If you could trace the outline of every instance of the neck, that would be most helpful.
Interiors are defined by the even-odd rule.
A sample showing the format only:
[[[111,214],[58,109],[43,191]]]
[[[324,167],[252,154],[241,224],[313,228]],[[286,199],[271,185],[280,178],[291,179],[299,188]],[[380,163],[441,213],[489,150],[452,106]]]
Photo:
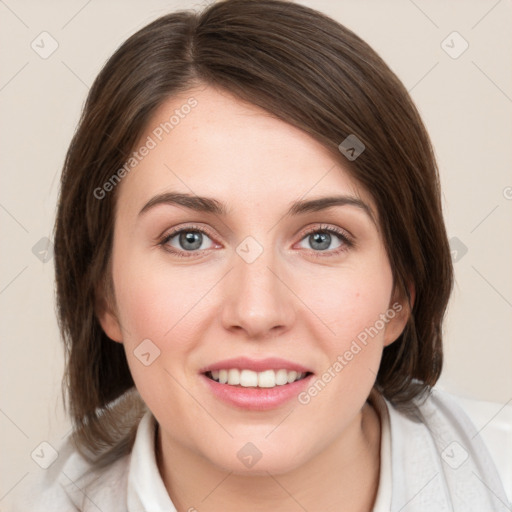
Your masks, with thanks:
[[[305,465],[283,474],[257,476],[236,474],[230,471],[223,470],[163,436],[159,428],[157,439],[157,461],[161,475],[170,497],[178,512],[229,512],[243,510],[254,512],[272,510],[276,512],[295,510],[320,510],[327,512],[346,510],[357,512],[371,512],[378,488],[380,467],[380,424],[379,417],[372,405],[367,402],[350,432],[345,432],[334,442],[326,447]]]

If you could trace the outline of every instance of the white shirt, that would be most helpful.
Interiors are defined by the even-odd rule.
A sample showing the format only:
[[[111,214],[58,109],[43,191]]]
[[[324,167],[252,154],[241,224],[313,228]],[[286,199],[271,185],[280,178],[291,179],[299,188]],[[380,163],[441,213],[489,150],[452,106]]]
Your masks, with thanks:
[[[369,399],[379,415],[381,423],[380,474],[378,491],[372,512],[510,512],[511,508],[497,472],[488,451],[469,418],[448,393],[436,390],[422,403],[416,400],[412,413],[400,412],[374,390]],[[69,439],[60,447],[58,460],[48,470],[42,470],[28,478],[0,504],[4,512],[68,512],[72,511],[97,512],[176,512],[159,473],[155,457],[156,420],[148,410],[140,422],[132,452],[101,471],[85,474],[91,467],[72,447]]]
[[[390,512],[391,508],[392,477],[391,454],[391,443],[390,422],[388,408],[385,400],[381,395],[372,390],[368,401],[372,404],[379,416],[381,428],[380,461],[379,486],[372,512]]]

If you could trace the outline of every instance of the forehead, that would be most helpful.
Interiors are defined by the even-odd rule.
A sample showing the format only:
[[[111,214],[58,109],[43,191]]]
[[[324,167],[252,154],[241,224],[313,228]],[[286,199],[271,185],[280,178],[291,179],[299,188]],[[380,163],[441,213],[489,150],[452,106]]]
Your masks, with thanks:
[[[146,146],[150,148],[121,183],[120,202],[140,206],[153,196],[170,190],[193,195],[214,197],[239,210],[261,206],[268,209],[275,205],[284,205],[301,198],[331,195],[338,193],[362,198],[374,210],[371,197],[343,166],[341,157],[336,159],[329,150],[309,135],[255,106],[243,102],[224,91],[207,86],[193,89],[165,101],[155,112],[135,147],[134,152]]]

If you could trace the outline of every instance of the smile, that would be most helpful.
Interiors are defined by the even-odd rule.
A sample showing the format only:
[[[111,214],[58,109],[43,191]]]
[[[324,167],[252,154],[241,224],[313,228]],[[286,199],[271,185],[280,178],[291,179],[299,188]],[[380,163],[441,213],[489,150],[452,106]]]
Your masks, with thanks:
[[[289,384],[303,379],[308,376],[311,372],[299,372],[292,370],[281,369],[277,370],[270,369],[258,372],[247,369],[240,370],[235,368],[227,369],[214,370],[204,373],[207,377],[221,384],[226,384],[230,386],[268,388],[272,388]]]

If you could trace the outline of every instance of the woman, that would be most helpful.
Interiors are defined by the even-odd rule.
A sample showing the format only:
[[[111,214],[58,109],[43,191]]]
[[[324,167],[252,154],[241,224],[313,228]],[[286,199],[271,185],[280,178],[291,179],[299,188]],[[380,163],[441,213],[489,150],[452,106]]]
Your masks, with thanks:
[[[66,391],[75,429],[42,479],[32,483],[22,510],[186,511],[273,510],[374,511],[507,510],[505,494],[491,458],[470,421],[449,396],[433,389],[443,367],[441,326],[452,285],[452,265],[441,209],[438,173],[427,133],[403,85],[371,48],[349,30],[312,9],[276,0],[227,0],[212,5],[199,14],[180,12],[161,17],[129,38],[108,61],[92,87],[64,166],[55,235],[55,256],[59,317],[68,353]]]

